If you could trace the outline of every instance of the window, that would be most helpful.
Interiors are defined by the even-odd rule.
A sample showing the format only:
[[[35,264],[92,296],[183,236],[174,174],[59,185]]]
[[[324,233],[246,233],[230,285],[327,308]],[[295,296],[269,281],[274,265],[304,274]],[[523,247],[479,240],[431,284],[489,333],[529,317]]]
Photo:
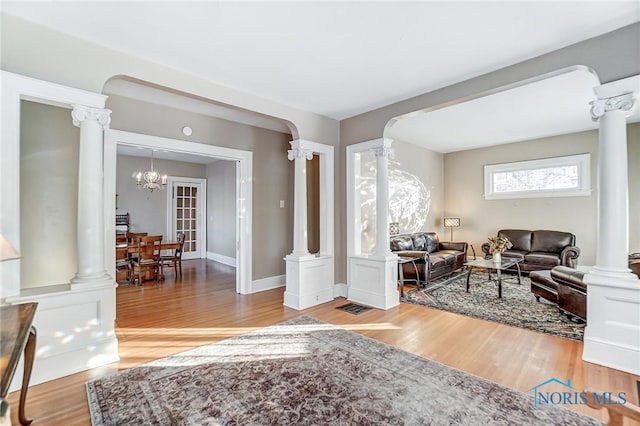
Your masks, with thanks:
[[[493,165],[484,166],[485,192],[485,199],[489,200],[494,199],[580,196],[588,196],[591,192],[590,163],[590,154],[581,154],[576,155]]]

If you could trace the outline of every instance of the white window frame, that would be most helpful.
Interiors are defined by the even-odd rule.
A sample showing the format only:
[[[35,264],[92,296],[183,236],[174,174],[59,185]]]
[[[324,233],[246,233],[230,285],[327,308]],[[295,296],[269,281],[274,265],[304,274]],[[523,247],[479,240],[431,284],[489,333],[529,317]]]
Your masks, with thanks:
[[[548,158],[490,165],[484,165],[484,181],[485,189],[484,196],[486,200],[530,198],[555,197],[586,196],[591,195],[591,161],[589,153],[574,155]],[[501,193],[497,193],[493,191],[493,180],[496,173],[510,172],[517,171],[566,166],[578,165],[578,188],[522,191],[517,191]]]

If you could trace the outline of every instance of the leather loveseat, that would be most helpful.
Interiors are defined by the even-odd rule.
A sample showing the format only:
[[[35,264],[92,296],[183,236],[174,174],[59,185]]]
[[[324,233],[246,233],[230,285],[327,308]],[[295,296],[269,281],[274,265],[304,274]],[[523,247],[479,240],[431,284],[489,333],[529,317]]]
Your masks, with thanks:
[[[533,230],[506,229],[498,231],[498,236],[506,237],[514,246],[506,251],[501,255],[506,258],[519,258],[523,261],[519,265],[521,271],[549,270],[557,266],[565,266],[575,268],[581,250],[575,246],[575,235],[571,233],[547,230]],[[488,243],[483,243],[482,249],[486,256],[491,256]]]
[[[392,236],[390,242],[391,251],[401,256],[417,258],[415,265],[407,264],[402,264],[404,277],[410,279],[415,279],[427,283],[432,280],[453,272],[463,267],[466,259],[467,242],[440,242],[438,236],[435,232],[421,232],[410,234],[404,234]],[[419,275],[416,279],[416,271]]]

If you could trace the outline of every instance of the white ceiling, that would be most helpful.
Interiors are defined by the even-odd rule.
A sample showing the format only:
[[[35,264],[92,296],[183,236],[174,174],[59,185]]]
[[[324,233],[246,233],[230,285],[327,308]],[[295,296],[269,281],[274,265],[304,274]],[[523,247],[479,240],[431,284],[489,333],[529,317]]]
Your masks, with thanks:
[[[88,1],[84,2],[1,2],[2,11],[99,44],[193,74],[216,83],[336,119],[342,119],[507,66],[609,31],[640,20],[640,1],[535,1],[489,2],[485,1],[363,2],[311,1],[297,2],[151,2],[147,1],[111,2]]]
[[[583,66],[575,70],[465,102],[432,111],[419,111],[397,118],[388,126],[385,137],[426,147],[432,150],[444,153],[571,133],[598,128],[597,124],[591,120],[589,102],[595,99],[593,88],[599,84],[598,79]],[[629,121],[640,121],[640,114],[637,107]]]

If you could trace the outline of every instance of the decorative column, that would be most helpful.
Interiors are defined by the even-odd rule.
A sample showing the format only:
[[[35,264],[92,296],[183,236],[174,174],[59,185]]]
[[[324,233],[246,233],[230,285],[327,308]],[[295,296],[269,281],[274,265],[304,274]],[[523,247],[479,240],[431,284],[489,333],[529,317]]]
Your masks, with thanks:
[[[294,238],[292,255],[300,257],[309,255],[308,246],[307,211],[307,186],[306,161],[313,159],[313,151],[303,148],[300,140],[291,142],[292,149],[288,151],[288,159],[293,160],[295,164],[294,185]]]
[[[628,269],[629,236],[628,231],[628,188],[626,118],[632,111],[640,89],[640,75],[595,87],[598,100],[591,102],[592,119],[599,122],[598,181],[598,219],[596,264],[584,278],[587,289],[587,325],[584,338],[583,360],[639,375],[640,371],[640,279]]]
[[[619,274],[623,277],[629,273],[627,256],[629,243],[628,224],[628,173],[626,117],[633,107],[634,103],[633,93],[629,92],[618,96],[593,101],[591,111],[592,119],[599,123],[598,172],[598,242],[596,264],[593,273],[614,274]]]
[[[386,310],[399,305],[398,278],[398,256],[390,250],[388,222],[389,208],[389,159],[393,156],[392,143],[390,139],[382,138],[362,143],[367,148],[357,152],[364,153],[368,151],[371,156],[376,158],[376,245],[375,252],[369,256],[358,253],[350,254],[348,258],[348,300],[358,303]],[[355,229],[355,238],[360,238],[360,229]],[[353,198],[349,199],[349,188],[347,194],[348,202],[353,202]],[[354,161],[353,156],[346,161]],[[361,214],[356,207],[357,215]],[[350,191],[355,191],[355,185]],[[347,220],[353,220],[353,216]]]
[[[377,169],[376,176],[376,248],[375,255],[379,257],[384,257],[390,253],[390,245],[388,228],[389,204],[389,182],[388,177],[389,159],[393,158],[393,150],[390,146],[390,142],[385,141],[381,147],[371,149],[369,153],[376,158]]]
[[[288,151],[288,160],[295,160],[294,203],[294,237],[292,253],[285,257],[286,265],[286,286],[283,304],[290,308],[300,310],[333,300],[334,289],[333,276],[333,255],[311,255],[308,250],[307,219],[307,186],[306,161],[313,158],[314,152],[324,156],[334,151],[326,146],[318,143],[299,139],[291,142],[292,149]],[[327,169],[321,167],[321,181],[327,179],[333,179],[333,176],[325,176]],[[325,210],[324,214],[333,215],[333,203],[330,203],[331,211]],[[321,202],[326,200],[327,193],[321,196]],[[321,227],[321,235],[328,230]],[[330,241],[325,235],[324,241]],[[332,226],[327,228],[334,230]],[[328,248],[332,251],[333,247]]]
[[[110,276],[106,273],[104,265],[104,240],[103,177],[103,131],[109,127],[111,111],[107,109],[93,108],[75,104],[72,112],[73,124],[80,128],[79,167],[78,178],[78,253],[77,257],[78,267],[77,274],[71,281],[71,288],[85,287],[90,283],[110,281]]]

